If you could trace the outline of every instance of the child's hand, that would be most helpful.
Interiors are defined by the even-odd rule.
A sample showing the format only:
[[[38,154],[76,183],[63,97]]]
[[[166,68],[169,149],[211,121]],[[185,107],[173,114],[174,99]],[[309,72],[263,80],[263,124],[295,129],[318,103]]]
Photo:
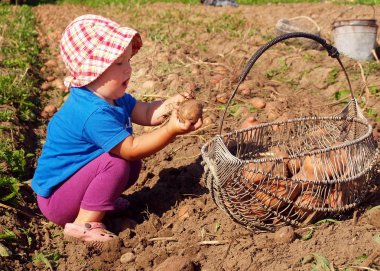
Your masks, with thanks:
[[[177,105],[183,102],[188,99],[194,99],[195,97],[194,93],[190,92],[183,92],[171,97],[164,102],[165,104],[170,105]]]
[[[188,92],[183,92],[167,99],[162,105],[170,109],[168,110],[170,111],[173,109],[178,109],[178,105],[188,99],[194,98],[194,93]]]
[[[169,121],[166,125],[169,132],[174,134],[177,135],[185,134],[198,129],[202,126],[202,119],[200,118],[199,117],[198,121],[194,124],[187,120],[183,122],[180,121],[178,117],[178,109],[174,109],[171,116]]]
[[[155,111],[152,119],[153,119],[152,123],[156,124],[154,125],[160,124],[165,121],[170,114],[173,110],[177,110],[179,108],[179,104],[183,102],[187,99],[193,98],[195,94],[187,92],[183,92],[183,93],[175,95],[175,96],[169,98],[160,104],[160,105]]]

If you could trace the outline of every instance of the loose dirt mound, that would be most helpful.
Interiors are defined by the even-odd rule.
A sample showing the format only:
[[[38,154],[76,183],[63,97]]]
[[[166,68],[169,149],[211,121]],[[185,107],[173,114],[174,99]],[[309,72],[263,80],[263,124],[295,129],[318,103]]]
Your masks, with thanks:
[[[41,72],[46,81],[50,81],[46,91],[49,95],[45,102],[59,107],[65,94],[61,85],[65,72],[58,55],[58,42],[64,27],[74,18],[85,13],[99,14],[136,28],[142,33],[144,46],[140,53],[133,60],[134,75],[129,91],[139,98],[146,100],[170,96],[184,89],[193,89],[205,106],[205,125],[198,132],[178,137],[174,143],[146,160],[138,183],[126,193],[132,204],[126,215],[107,218],[108,226],[119,234],[122,240],[119,245],[99,251],[80,244],[65,243],[62,239],[62,228],[53,225],[40,216],[32,199],[28,200],[34,218],[19,213],[1,217],[0,224],[17,232],[17,227],[28,227],[33,249],[28,248],[28,239],[18,249],[17,261],[5,260],[4,270],[45,270],[46,266],[42,260],[27,264],[31,256],[41,253],[59,270],[288,270],[309,270],[321,254],[340,270],[352,265],[356,265],[373,251],[376,245],[373,239],[377,229],[369,223],[364,211],[370,205],[380,204],[378,194],[372,193],[353,220],[351,212],[335,218],[342,221],[295,229],[296,239],[289,243],[277,243],[273,232],[251,232],[233,221],[222,211],[218,209],[208,193],[203,176],[200,154],[200,147],[217,133],[217,124],[225,104],[247,60],[259,47],[274,37],[274,27],[278,19],[304,15],[312,17],[321,26],[321,36],[331,41],[331,24],[335,18],[369,18],[371,11],[368,7],[358,6],[354,8],[327,4],[241,6],[237,8],[221,8],[175,4],[155,4],[146,6],[92,8],[68,5],[45,5],[34,8],[39,21],[40,44],[46,64]],[[320,50],[306,50],[296,45],[279,44],[265,54],[249,74],[247,87],[239,91],[224,123],[224,133],[236,129],[244,118],[251,114],[263,122],[285,117],[308,116],[312,115],[325,116],[339,113],[342,108],[341,99],[348,86],[336,62]],[[380,66],[374,62],[360,64],[347,58],[342,58],[351,78],[354,89],[364,106],[380,113],[377,93],[380,88]],[[254,109],[249,101],[255,97],[263,98],[267,106],[262,109]],[[150,129],[137,127],[136,132],[141,133]],[[375,127],[375,114],[369,116]],[[364,78],[359,67],[364,67]]]

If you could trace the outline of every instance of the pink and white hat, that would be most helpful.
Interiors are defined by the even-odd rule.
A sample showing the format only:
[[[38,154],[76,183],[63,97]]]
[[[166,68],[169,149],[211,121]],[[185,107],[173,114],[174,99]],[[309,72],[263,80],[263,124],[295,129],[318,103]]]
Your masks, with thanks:
[[[87,14],[77,18],[69,24],[63,33],[60,44],[60,52],[63,60],[70,73],[69,80],[71,86],[76,87],[84,86],[90,83],[100,76],[126,49],[132,41],[132,46],[133,56],[142,47],[142,41],[140,35],[133,29],[126,27],[122,27],[112,20],[96,15]]]

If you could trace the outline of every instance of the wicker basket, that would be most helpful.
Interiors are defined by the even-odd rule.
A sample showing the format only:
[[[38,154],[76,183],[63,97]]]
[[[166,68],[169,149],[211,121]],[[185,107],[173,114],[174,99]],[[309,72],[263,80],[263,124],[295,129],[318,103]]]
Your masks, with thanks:
[[[259,49],[248,62],[228,102],[220,123],[219,134],[203,146],[201,150],[208,188],[216,204],[237,222],[252,230],[262,229],[273,230],[285,224],[304,225],[327,214],[343,212],[356,207],[364,198],[367,193],[374,174],[378,152],[377,143],[373,137],[371,126],[363,115],[353,94],[348,76],[339,58],[339,54],[335,48],[319,37],[308,33],[290,33],[278,37]],[[336,58],[345,73],[351,92],[352,98],[343,111],[335,116],[327,117],[305,117],[262,124],[222,135],[222,126],[227,109],[239,86],[245,79],[252,66],[262,54],[274,44],[290,38],[309,38],[321,44],[328,52],[331,57]]]

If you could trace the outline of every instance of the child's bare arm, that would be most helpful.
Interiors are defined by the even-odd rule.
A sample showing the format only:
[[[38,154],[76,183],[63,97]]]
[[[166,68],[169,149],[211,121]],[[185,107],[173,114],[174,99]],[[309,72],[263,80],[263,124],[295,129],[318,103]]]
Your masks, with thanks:
[[[134,123],[145,126],[152,126],[157,125],[153,118],[153,115],[156,110],[164,103],[164,101],[160,101],[150,102],[151,103],[138,101],[137,102],[132,112],[132,119]]]
[[[200,118],[196,124],[192,124],[188,121],[181,123],[178,119],[177,114],[177,110],[173,110],[173,112],[168,123],[161,127],[149,133],[143,134],[139,136],[130,136],[125,139],[111,150],[110,152],[124,159],[129,160],[135,160],[143,158],[155,153],[163,148],[167,145],[174,139],[176,135],[184,134],[197,129],[202,126],[202,121]]]

